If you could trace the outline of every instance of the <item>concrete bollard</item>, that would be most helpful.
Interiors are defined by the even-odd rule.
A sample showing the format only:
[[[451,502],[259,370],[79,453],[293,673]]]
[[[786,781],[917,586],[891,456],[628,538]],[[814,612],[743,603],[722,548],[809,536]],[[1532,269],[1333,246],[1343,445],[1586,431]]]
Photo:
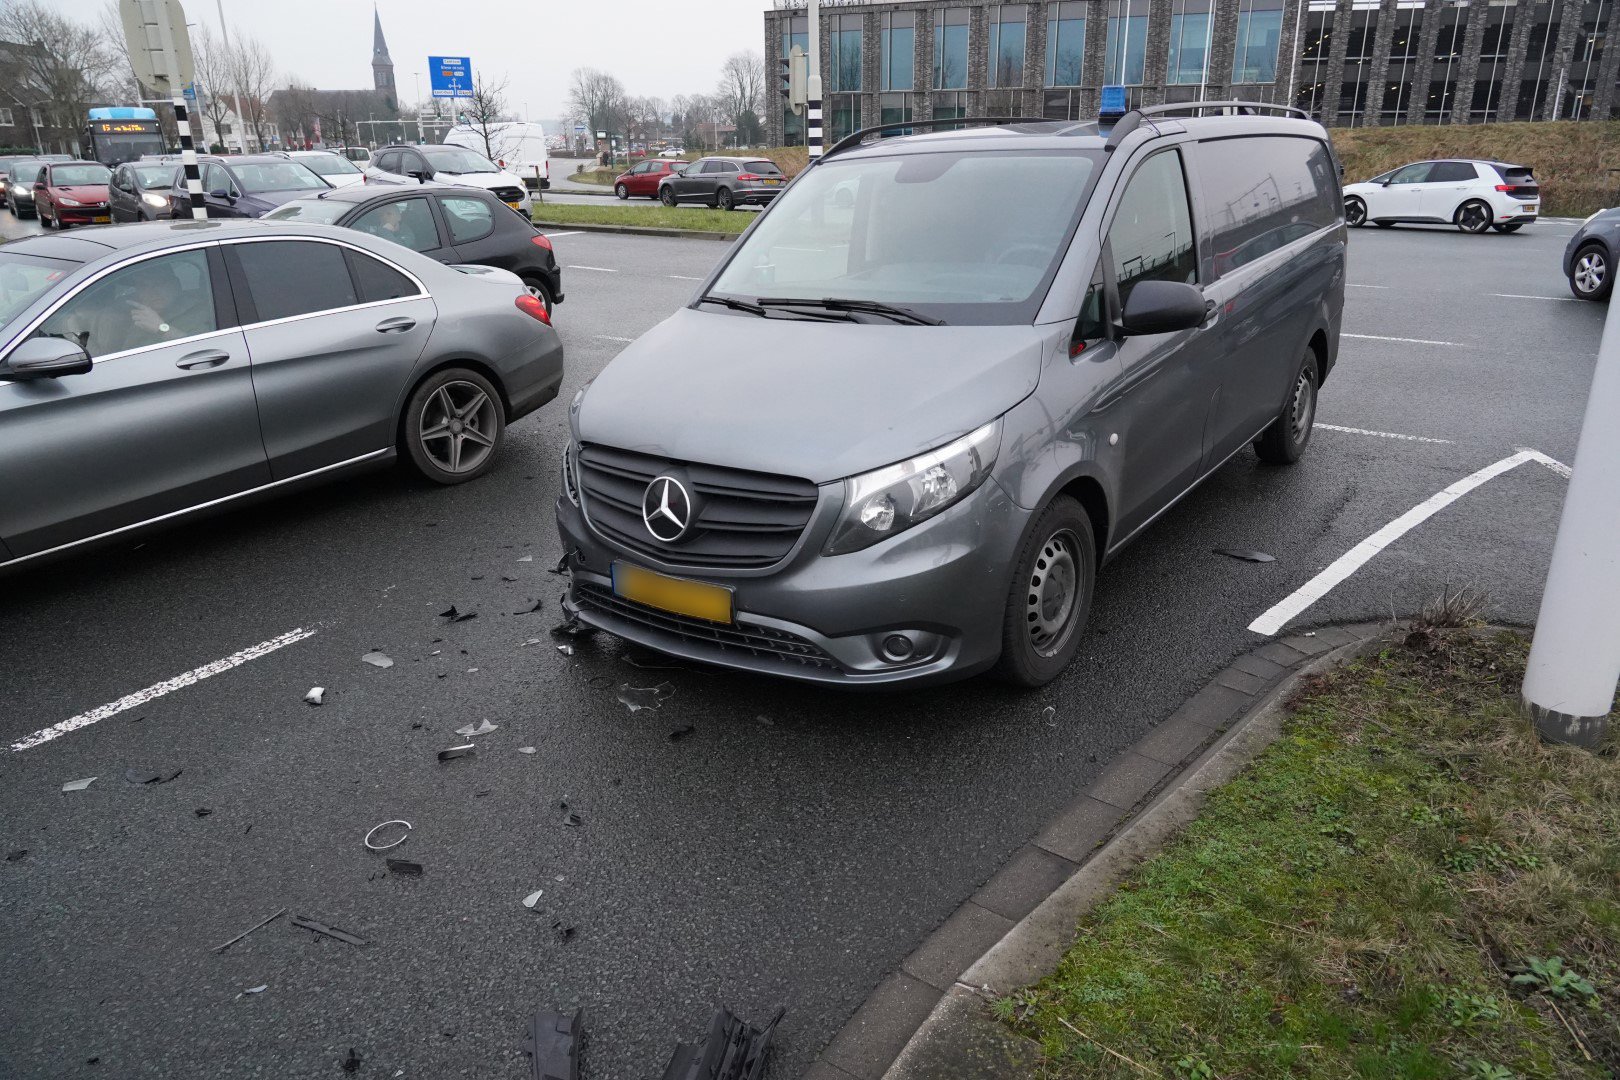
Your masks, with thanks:
[[[1538,618],[1523,687],[1523,708],[1544,740],[1593,747],[1603,739],[1620,675],[1620,421],[1620,301],[1610,305]]]

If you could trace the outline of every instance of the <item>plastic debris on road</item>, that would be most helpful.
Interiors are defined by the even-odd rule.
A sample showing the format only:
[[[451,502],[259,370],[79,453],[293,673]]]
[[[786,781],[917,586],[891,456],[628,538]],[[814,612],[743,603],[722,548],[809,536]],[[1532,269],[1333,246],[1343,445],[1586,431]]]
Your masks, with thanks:
[[[289,917],[291,922],[295,925],[352,945],[363,946],[367,944],[365,940],[341,930],[309,918],[294,915]]]
[[[376,667],[384,669],[394,666],[394,662],[389,656],[379,651],[374,651],[364,654],[361,659],[363,662]]]
[[[282,908],[240,934],[218,946],[214,947],[212,951],[221,952],[286,913],[287,908]]]
[[[522,903],[524,907],[533,910],[543,894],[543,890],[536,890],[522,899]]]
[[[373,851],[385,851],[398,846],[404,842],[414,827],[411,823],[402,819],[393,819],[376,825],[367,833],[363,839],[364,846]],[[392,826],[403,826],[403,830],[398,838],[389,843],[379,844],[373,843],[373,838],[377,832]]]
[[[522,614],[535,613],[541,611],[543,608],[543,601],[537,600],[532,607],[516,613],[514,614]]]
[[[317,686],[310,689],[302,700],[312,706],[319,706],[323,704],[325,688]]]
[[[518,562],[523,563],[528,563],[533,562],[533,555],[525,555],[517,559]]]
[[[459,612],[456,606],[452,605],[448,610],[439,613],[440,617],[448,620],[451,622],[464,622],[476,618],[477,612]]]
[[[1241,549],[1215,549],[1213,553],[1238,560],[1259,563],[1268,563],[1276,561],[1274,556],[1260,551]]]
[[[757,1029],[722,1007],[713,1014],[706,1036],[695,1044],[678,1044],[663,1074],[663,1080],[759,1080],[764,1074],[766,1058],[774,1031],[786,1011],[780,1007],[762,1028]]]
[[[407,860],[392,858],[387,858],[386,863],[388,871],[395,874],[421,877],[424,871],[422,864]]]
[[[556,919],[551,925],[554,938],[560,943],[565,943],[573,938],[577,928]]]
[[[556,648],[558,652],[566,656],[573,656],[575,651],[573,645],[565,642],[557,645]]]
[[[347,1073],[354,1073],[358,1071],[362,1063],[362,1058],[357,1053],[354,1048],[351,1047],[346,1058],[341,1062],[343,1071]]]
[[[695,732],[695,726],[691,724],[685,724],[670,731],[667,736],[670,742],[679,741]]]
[[[547,1011],[538,1011],[531,1017],[523,1043],[525,1051],[530,1057],[530,1080],[579,1080],[579,1051],[582,1040],[582,1010],[577,1010],[568,1015]]]
[[[161,784],[166,783],[178,777],[182,773],[182,769],[175,769],[161,772],[144,769],[131,768],[126,770],[124,777],[128,783],[143,785],[148,784]]]
[[[521,747],[516,750],[519,754],[532,755],[537,753],[537,748],[533,746],[528,746],[526,747]]]
[[[482,735],[498,730],[498,725],[492,724],[485,718],[478,726],[470,724],[456,730],[457,734],[467,737]]]
[[[255,987],[246,988],[243,993],[251,995],[254,995],[262,993],[268,989],[268,984],[263,984]]]
[[[674,694],[674,687],[667,682],[651,687],[640,688],[622,684],[617,695],[617,700],[624,705],[633,713],[646,709],[657,709]]]
[[[214,811],[210,808],[204,807],[199,807],[194,810],[195,817],[202,818],[211,815]]]
[[[442,762],[464,757],[475,756],[476,747],[471,744],[444,749],[438,753],[438,760]]]
[[[98,777],[91,777],[83,779],[67,782],[61,788],[62,792],[80,791],[89,787]]]
[[[28,849],[19,849],[9,852],[5,857],[5,861],[12,863],[20,861],[28,854]]]

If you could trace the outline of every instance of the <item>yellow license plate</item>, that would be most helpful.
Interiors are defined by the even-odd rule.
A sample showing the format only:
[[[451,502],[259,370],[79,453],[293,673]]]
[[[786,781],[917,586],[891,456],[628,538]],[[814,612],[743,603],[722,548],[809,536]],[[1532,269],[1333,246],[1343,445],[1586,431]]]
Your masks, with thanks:
[[[110,223],[111,221],[110,215],[98,215],[93,217],[93,223]]]
[[[615,561],[612,566],[613,592],[622,598],[672,613],[727,624],[733,622],[733,593],[729,588],[701,582],[671,577],[629,564]]]
[[[763,181],[764,185],[769,186],[774,186],[778,185],[781,181],[774,179],[767,179]]]
[[[520,210],[522,204],[519,202],[507,202],[506,205],[515,210]]]

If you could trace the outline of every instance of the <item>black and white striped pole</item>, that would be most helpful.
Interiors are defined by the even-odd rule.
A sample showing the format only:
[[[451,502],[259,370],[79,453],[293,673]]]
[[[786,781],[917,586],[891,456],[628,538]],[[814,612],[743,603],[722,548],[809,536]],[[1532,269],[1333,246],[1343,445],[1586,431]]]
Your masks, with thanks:
[[[824,145],[822,119],[822,96],[819,0],[808,0],[807,16],[809,53],[807,87],[807,99],[806,142],[809,158],[813,160],[822,156]]]
[[[197,156],[192,137],[179,57],[169,19],[160,11],[159,16],[150,20],[158,26],[164,58],[164,65],[180,141],[181,157],[192,218],[196,220],[206,219],[206,211]]]

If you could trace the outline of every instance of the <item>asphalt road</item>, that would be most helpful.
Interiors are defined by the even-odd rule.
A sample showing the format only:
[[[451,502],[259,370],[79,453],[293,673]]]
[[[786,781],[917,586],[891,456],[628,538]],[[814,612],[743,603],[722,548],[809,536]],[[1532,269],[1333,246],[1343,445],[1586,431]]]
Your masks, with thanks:
[[[589,1078],[659,1076],[675,1040],[699,1037],[715,1002],[755,1019],[787,1005],[770,1076],[796,1077],[881,978],[1077,790],[1236,655],[1261,642],[1248,623],[1376,530],[1454,482],[1527,446],[1570,462],[1605,309],[1568,300],[1557,259],[1574,224],[1544,222],[1511,237],[1417,228],[1353,233],[1343,355],[1322,393],[1319,422],[1381,434],[1320,429],[1304,462],[1277,470],[1243,452],[1104,571],[1082,653],[1060,682],[1027,695],[982,680],[934,691],[866,698],[704,670],[646,670],[609,638],[561,654],[546,632],[558,619],[552,516],[568,399],[625,344],[684,303],[725,244],[583,233],[556,237],[568,298],[556,314],[570,369],[560,400],[514,426],[497,469],[466,487],[433,491],[389,474],[351,481],[3,580],[0,607],[8,647],[0,733],[12,741],[301,627],[314,635],[26,751],[0,754],[0,852],[28,851],[0,865],[0,1076],[334,1076],[352,1046],[367,1077],[524,1077],[524,1023],[532,1010],[586,1008]],[[1531,622],[1566,481],[1533,462],[1483,484],[1404,536],[1290,625],[1410,614],[1447,585],[1486,589],[1493,619]],[[416,827],[393,855],[424,865],[422,878],[391,875],[360,840],[374,824],[399,817]],[[283,907],[365,938],[362,948],[278,920],[221,953],[210,950]],[[471,759],[437,762],[459,725],[498,724]],[[620,693],[662,684],[660,709],[631,712]],[[1256,565],[1211,554],[1224,546],[1265,550],[1277,561]],[[183,772],[161,786],[126,782],[130,768]],[[437,616],[452,604],[479,617],[453,624]],[[396,661],[385,671],[360,662],[374,648]],[[328,688],[320,709],[300,700],[316,684]],[[63,782],[94,776],[88,790],[62,793]]]

